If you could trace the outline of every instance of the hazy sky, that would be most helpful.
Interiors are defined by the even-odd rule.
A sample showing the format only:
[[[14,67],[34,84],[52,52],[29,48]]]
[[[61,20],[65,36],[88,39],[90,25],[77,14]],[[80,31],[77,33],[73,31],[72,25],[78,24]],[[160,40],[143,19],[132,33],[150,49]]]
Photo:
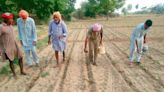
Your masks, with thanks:
[[[75,8],[78,9],[76,8],[80,8],[80,4],[85,1],[88,1],[86,0],[76,0]]]
[[[164,0],[126,0],[126,2],[124,6],[125,7],[127,7],[128,4],[132,4],[133,6],[132,11],[136,11],[135,7],[138,3],[139,5],[140,10],[142,7],[147,7],[147,8],[155,5],[163,3],[164,5]]]
[[[163,3],[164,5],[164,0],[126,0],[126,2],[124,6],[124,7],[128,5],[128,4],[132,4],[134,6],[138,4],[139,4],[139,8],[146,7],[144,6],[149,7],[150,7],[157,4]],[[76,8],[80,8],[80,4],[84,1],[88,1],[86,0],[76,0],[75,8],[78,9]],[[135,11],[135,8],[132,10]]]

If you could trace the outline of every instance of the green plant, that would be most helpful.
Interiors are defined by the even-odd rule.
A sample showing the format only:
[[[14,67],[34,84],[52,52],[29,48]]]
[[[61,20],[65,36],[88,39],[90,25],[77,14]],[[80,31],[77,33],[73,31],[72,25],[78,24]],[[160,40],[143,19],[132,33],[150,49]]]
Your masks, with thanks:
[[[3,66],[0,70],[0,75],[8,75],[10,73],[10,69],[9,64],[7,64]]]
[[[40,49],[44,49],[42,48],[46,46],[48,41],[48,37],[46,37],[43,39],[38,41],[37,44],[37,48]]]
[[[49,75],[49,73],[47,72],[42,72],[41,75],[41,77],[45,77]]]

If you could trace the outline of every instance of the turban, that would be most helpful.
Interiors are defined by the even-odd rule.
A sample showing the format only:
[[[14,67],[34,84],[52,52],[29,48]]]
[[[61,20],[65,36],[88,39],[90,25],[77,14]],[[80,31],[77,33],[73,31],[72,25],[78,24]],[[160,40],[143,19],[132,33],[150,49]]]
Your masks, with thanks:
[[[100,24],[96,23],[92,25],[92,30],[96,32],[100,31],[102,26]]]
[[[4,19],[13,19],[14,15],[13,17],[13,14],[9,13],[4,13],[0,16]]]
[[[19,17],[24,18],[22,19],[26,19],[29,15],[27,11],[23,10],[22,9],[19,13]]]
[[[60,20],[61,20],[61,16],[60,12],[54,12],[53,14],[53,18],[56,17]]]

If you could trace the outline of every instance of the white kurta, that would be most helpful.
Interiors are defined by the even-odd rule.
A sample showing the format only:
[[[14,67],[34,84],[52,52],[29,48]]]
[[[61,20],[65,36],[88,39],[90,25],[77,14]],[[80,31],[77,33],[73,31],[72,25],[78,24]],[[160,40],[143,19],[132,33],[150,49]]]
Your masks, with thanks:
[[[130,61],[133,61],[134,59],[134,55],[136,51],[136,40],[138,44],[139,53],[137,53],[137,62],[140,62],[141,57],[142,53],[143,46],[144,36],[148,31],[149,30],[145,30],[144,27],[144,23],[140,23],[142,24],[137,25],[133,32],[132,32],[130,40],[130,59],[129,57]]]

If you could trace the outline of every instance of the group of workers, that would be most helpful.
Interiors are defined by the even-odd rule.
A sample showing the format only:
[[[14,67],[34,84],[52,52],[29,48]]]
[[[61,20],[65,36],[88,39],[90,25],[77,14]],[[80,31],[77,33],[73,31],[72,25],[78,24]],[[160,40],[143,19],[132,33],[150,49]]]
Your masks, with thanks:
[[[15,72],[13,63],[15,58],[18,58],[20,69],[20,71],[22,75],[26,75],[26,74],[23,69],[23,55],[22,50],[16,39],[13,26],[13,21],[14,15],[10,13],[4,13],[0,16],[3,20],[3,21],[0,25],[0,54],[2,57],[3,61],[7,59],[10,63],[10,67],[14,77],[16,77],[16,73]],[[39,58],[36,51],[37,36],[35,22],[33,18],[29,17],[29,13],[25,10],[20,10],[19,15],[18,13],[19,17],[17,20],[18,35],[20,43],[24,51],[25,55],[25,59],[28,66],[31,67],[34,63],[38,68],[40,65]],[[68,31],[67,26],[63,20],[61,15],[60,12],[54,12],[53,15],[53,20],[49,22],[48,39],[48,44],[52,43],[52,47],[55,53],[55,56],[57,64],[53,67],[57,67],[60,66],[60,60],[59,53],[62,52],[63,56],[62,58],[64,63],[65,59],[65,53],[66,45],[67,33]],[[132,32],[130,40],[130,51],[129,64],[132,65],[134,60],[135,52],[137,52],[137,63],[140,63],[141,59],[143,46],[146,42],[146,35],[148,31],[148,29],[152,26],[152,22],[149,18],[145,23],[140,23],[142,24],[137,25],[133,32]],[[97,23],[95,23],[89,27],[87,33],[84,46],[84,52],[86,53],[88,52],[87,45],[89,48],[89,61],[94,65],[98,65],[96,64],[98,53],[98,48],[101,44],[102,46],[103,36],[103,28],[101,24]]]

